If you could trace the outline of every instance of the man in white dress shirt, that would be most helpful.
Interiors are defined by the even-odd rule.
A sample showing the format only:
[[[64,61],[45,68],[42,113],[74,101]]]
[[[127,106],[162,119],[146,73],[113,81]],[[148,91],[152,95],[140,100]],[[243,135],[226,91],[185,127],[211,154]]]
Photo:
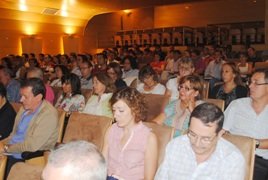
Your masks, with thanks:
[[[244,180],[245,172],[245,162],[244,158],[238,149],[232,144],[222,138],[223,132],[222,128],[224,117],[223,113],[219,108],[212,104],[204,103],[197,106],[193,111],[190,117],[189,129],[187,135],[181,136],[174,139],[167,145],[165,157],[163,162],[159,168],[155,177],[155,180],[174,180],[178,179],[183,180],[236,180]]]
[[[239,135],[246,136],[256,139],[256,151],[254,171],[254,180],[268,180],[268,125],[268,69],[259,69],[254,72],[251,78],[251,82],[249,86],[250,90],[250,97],[238,99],[232,102],[228,107],[224,113],[226,118],[224,124],[223,129],[230,132],[230,133]]]

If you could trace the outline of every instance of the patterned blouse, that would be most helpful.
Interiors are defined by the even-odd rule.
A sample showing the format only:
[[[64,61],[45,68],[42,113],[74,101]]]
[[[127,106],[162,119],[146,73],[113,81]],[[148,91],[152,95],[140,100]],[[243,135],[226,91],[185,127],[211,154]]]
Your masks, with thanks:
[[[178,100],[173,100],[175,101],[171,101],[166,107],[164,111],[166,116],[166,118],[164,121],[164,123],[165,125],[173,127],[175,130],[174,137],[176,137],[184,134],[188,129],[190,116],[191,112],[187,109],[183,110],[180,105],[182,101]],[[204,102],[199,100],[197,101],[196,102],[196,106]]]
[[[59,97],[57,101],[55,106],[56,108],[60,108],[67,112],[71,112],[80,111],[80,112],[84,109],[85,105],[85,101],[84,96],[80,94],[75,94],[77,95],[65,97],[62,95]]]

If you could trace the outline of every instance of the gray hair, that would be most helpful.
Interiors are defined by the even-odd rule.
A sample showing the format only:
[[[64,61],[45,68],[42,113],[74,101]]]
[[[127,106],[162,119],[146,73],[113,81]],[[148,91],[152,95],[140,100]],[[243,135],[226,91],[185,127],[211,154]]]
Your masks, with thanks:
[[[95,145],[86,141],[78,140],[80,141],[73,141],[69,143],[60,146],[51,152],[49,156],[47,165],[57,168],[67,168],[71,171],[69,178],[73,180],[106,180],[107,176],[107,169],[106,164],[104,158]]]
[[[34,73],[34,77],[37,78],[39,78],[43,80],[44,73],[43,73],[42,69],[35,67],[33,67],[29,69],[27,73],[27,74],[32,73]]]

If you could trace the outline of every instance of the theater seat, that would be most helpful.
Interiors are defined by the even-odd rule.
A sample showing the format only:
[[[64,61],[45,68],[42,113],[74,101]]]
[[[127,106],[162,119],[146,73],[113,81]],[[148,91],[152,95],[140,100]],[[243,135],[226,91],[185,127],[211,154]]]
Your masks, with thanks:
[[[99,149],[100,150],[102,150],[103,145],[104,141],[104,137],[107,130],[111,125],[112,123],[112,119],[107,117],[87,114],[75,112],[71,114],[66,130],[63,140],[63,144],[73,140],[83,140],[94,143]]]
[[[42,173],[43,167],[34,165],[26,164],[28,163],[19,162],[12,166],[12,167],[7,179],[10,180],[39,180],[41,179],[41,175]]]
[[[145,98],[146,105],[148,109],[147,110],[147,121],[151,121],[156,117],[163,111],[165,104],[169,101],[169,97],[164,95],[150,94],[143,94]]]
[[[254,165],[255,155],[255,140],[251,138],[243,136],[234,135],[227,133],[225,134],[224,134],[223,138],[227,140],[233,144],[240,150],[244,157],[246,162],[246,173],[245,180],[252,180],[253,176]]]
[[[224,111],[224,109],[225,101],[220,99],[212,99],[208,98],[210,99],[204,99],[205,102],[211,103],[217,106],[223,111]]]
[[[146,122],[143,123],[148,127],[151,128],[153,133],[155,134],[157,138],[158,148],[158,167],[161,164],[164,158],[165,154],[166,145],[167,145],[169,141],[173,139],[174,132],[174,128],[163,125],[159,125],[154,123]]]

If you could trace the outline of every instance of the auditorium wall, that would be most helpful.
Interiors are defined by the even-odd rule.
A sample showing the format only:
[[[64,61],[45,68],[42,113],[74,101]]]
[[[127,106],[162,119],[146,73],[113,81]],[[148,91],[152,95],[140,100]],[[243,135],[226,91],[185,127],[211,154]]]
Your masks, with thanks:
[[[265,21],[265,0],[259,0],[255,2],[252,0],[211,0],[213,1],[208,1],[185,3],[172,5],[160,6],[152,8],[147,8],[135,10],[131,10],[130,15],[119,13],[113,13],[98,15],[91,19],[85,29],[84,38],[85,39],[83,51],[89,52],[93,52],[100,48],[110,47],[113,46],[113,41],[112,36],[117,32],[121,30],[120,25],[120,17],[123,16],[123,30],[143,29],[152,28],[164,27],[181,26],[200,27],[210,24],[233,23],[251,21]]]

